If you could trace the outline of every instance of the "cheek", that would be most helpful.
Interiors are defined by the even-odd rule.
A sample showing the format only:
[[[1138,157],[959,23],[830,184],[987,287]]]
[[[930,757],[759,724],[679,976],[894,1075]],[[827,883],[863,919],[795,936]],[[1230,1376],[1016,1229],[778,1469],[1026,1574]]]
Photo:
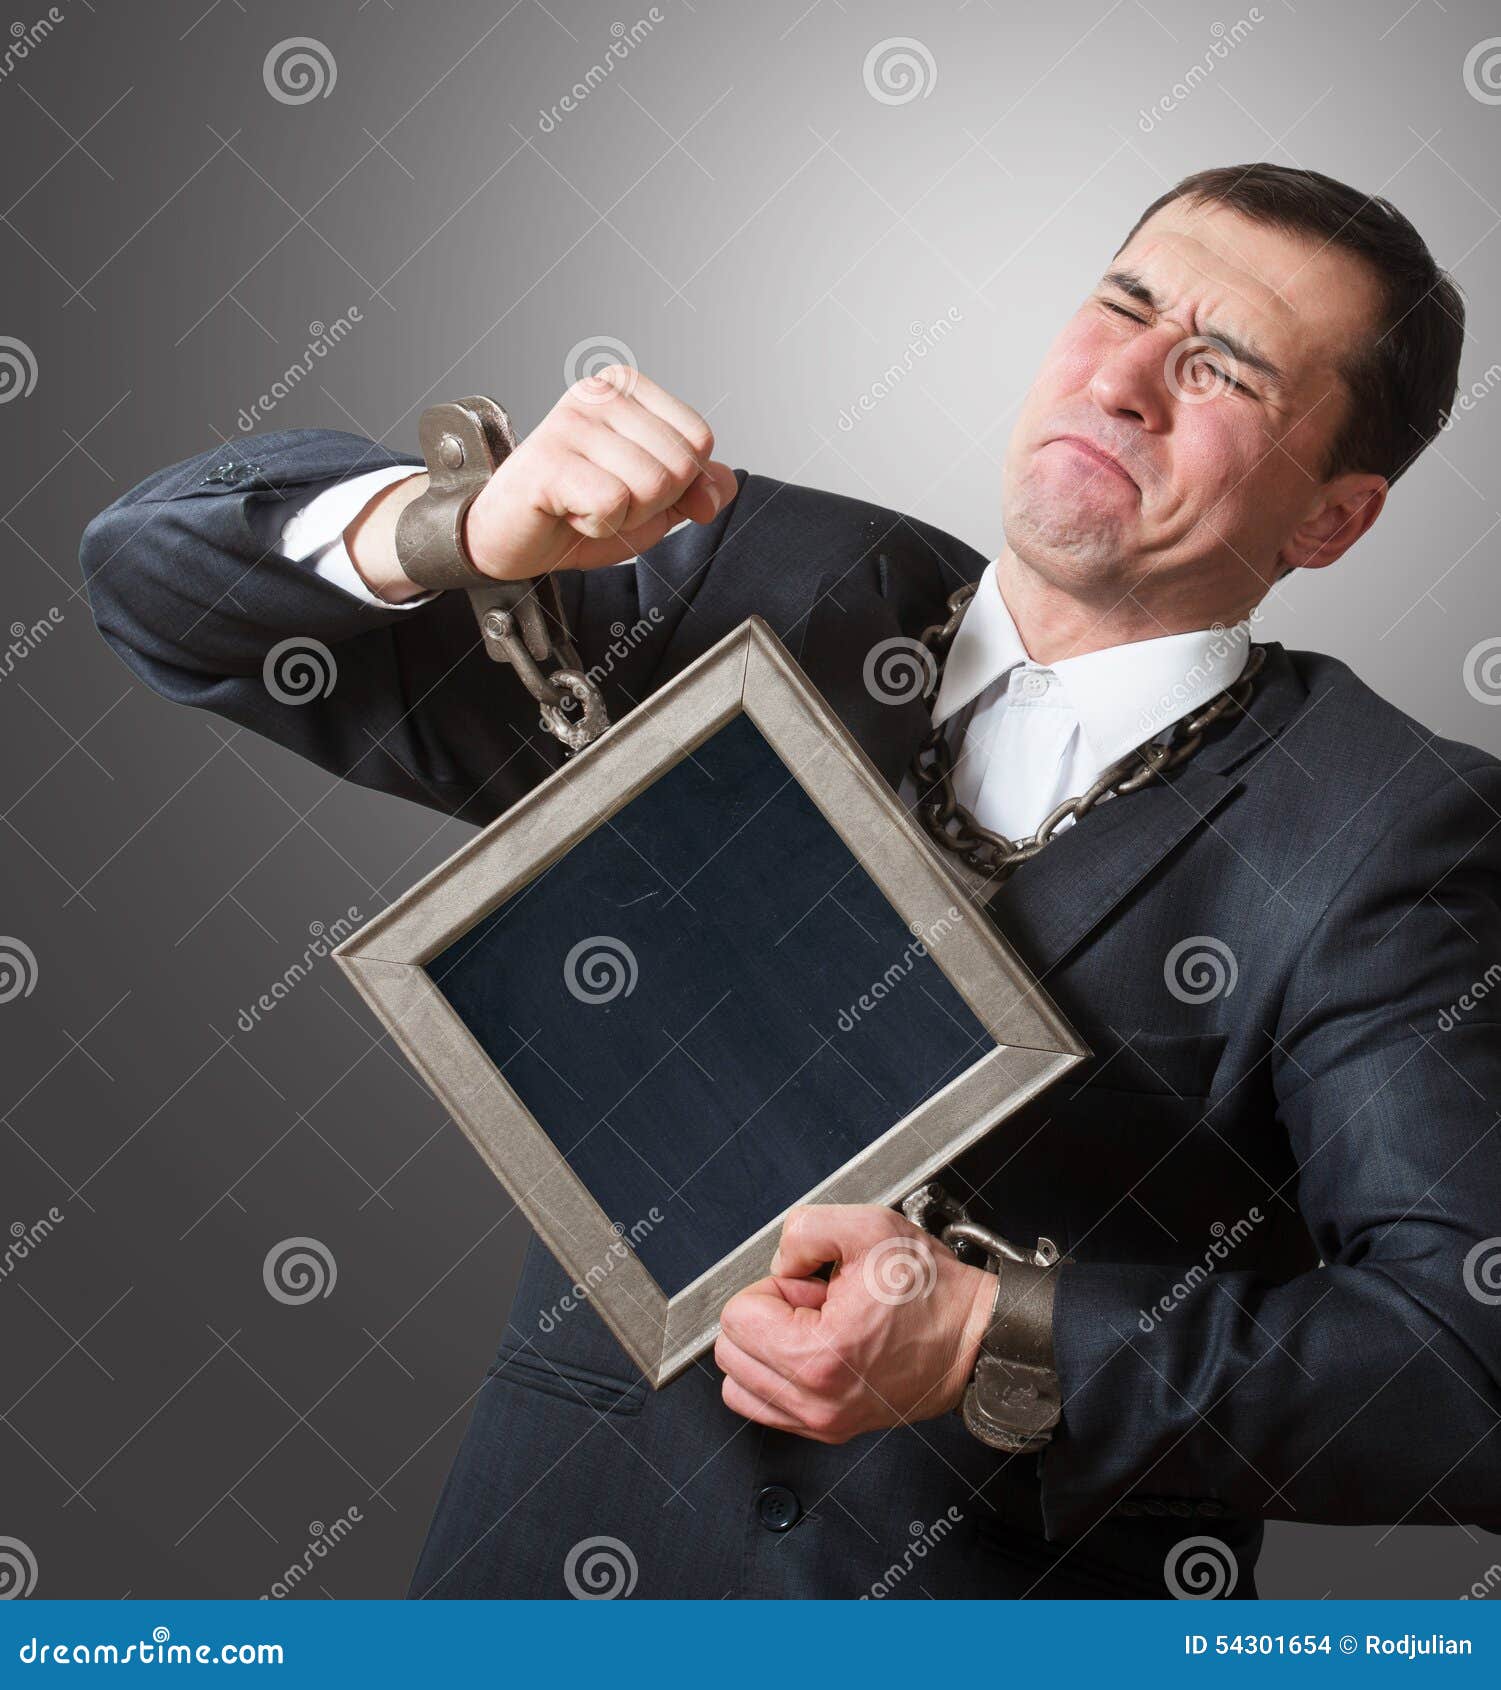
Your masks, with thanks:
[[[1244,509],[1255,505],[1263,478],[1276,473],[1272,460],[1277,456],[1250,410],[1226,399],[1200,405],[1180,404],[1174,421],[1172,458],[1174,481],[1201,511],[1215,505],[1228,509]]]
[[[1105,354],[1099,334],[1084,323],[1073,322],[1069,324],[1053,343],[1043,363],[1039,385],[1044,385],[1056,396],[1069,395],[1086,389]]]
[[[1049,347],[1038,367],[1020,414],[1025,433],[1027,425],[1054,419],[1061,402],[1086,389],[1096,367],[1099,355],[1083,325],[1070,321]]]

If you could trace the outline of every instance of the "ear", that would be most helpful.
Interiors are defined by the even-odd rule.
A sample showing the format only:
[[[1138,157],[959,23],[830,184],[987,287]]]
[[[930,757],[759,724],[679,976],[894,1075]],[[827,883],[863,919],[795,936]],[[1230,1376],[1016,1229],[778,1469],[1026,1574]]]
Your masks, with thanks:
[[[1388,489],[1384,476],[1353,473],[1336,477],[1323,487],[1313,508],[1279,550],[1280,576],[1298,568],[1323,568],[1337,561],[1373,524],[1383,508]]]

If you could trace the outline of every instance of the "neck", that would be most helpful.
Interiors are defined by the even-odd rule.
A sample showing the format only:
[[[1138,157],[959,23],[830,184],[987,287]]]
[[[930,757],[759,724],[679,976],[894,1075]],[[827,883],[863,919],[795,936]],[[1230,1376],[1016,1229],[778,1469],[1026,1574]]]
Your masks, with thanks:
[[[1135,588],[1124,591],[1113,581],[1101,595],[1082,596],[1044,578],[1006,545],[996,561],[997,584],[1030,660],[1044,664],[1123,644],[1206,628],[1217,621],[1228,626],[1250,615],[1257,601],[1210,605],[1188,601],[1166,604]]]

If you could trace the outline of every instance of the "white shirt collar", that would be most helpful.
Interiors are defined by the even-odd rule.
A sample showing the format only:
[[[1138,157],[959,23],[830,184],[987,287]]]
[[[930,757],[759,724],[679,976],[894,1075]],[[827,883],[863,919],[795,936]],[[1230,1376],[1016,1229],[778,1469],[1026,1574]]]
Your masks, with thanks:
[[[1084,738],[1102,767],[1166,729],[1172,722],[1202,706],[1238,677],[1249,653],[1250,621],[1120,644],[1043,665],[1030,660],[999,587],[994,559],[982,575],[947,657],[932,717],[937,726],[1018,665],[1053,672],[1062,684],[1063,697],[1076,713]]]

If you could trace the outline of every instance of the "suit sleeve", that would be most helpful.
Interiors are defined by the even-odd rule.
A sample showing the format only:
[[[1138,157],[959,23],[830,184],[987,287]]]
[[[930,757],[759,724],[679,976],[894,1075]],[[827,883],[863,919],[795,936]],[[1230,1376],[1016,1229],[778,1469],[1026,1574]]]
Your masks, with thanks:
[[[1069,1538],[1090,1528],[1123,1495],[1218,1501],[1227,1514],[1318,1523],[1470,1524],[1501,1530],[1501,968],[1501,765],[1488,758],[1392,813],[1390,826],[1346,878],[1302,946],[1286,987],[1271,1060],[1279,1126],[1288,1134],[1299,1168],[1296,1199],[1321,1256],[1320,1267],[1278,1284],[1248,1271],[1214,1271],[1185,1292],[1182,1266],[1075,1262],[1059,1271],[1054,1330],[1064,1422],[1040,1458],[1047,1536]],[[1169,1293],[1169,1313],[1154,1323],[1141,1317]]]
[[[414,607],[387,607],[345,591],[314,565],[277,550],[275,511],[312,486],[401,463],[420,470],[422,461],[341,431],[306,429],[251,436],[154,473],[91,520],[81,539],[81,561],[98,629],[123,661],[156,692],[175,702],[196,705],[277,741],[337,776],[483,824],[492,819],[563,762],[563,748],[538,725],[536,707],[516,673],[486,657],[466,595],[451,592]],[[557,574],[584,663],[590,662],[586,631],[635,616],[639,566]]]

